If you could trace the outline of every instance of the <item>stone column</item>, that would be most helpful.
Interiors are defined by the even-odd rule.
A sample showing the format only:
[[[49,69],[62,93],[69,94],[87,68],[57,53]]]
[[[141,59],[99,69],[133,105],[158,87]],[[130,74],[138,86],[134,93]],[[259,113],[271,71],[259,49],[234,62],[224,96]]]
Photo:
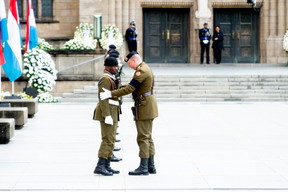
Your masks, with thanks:
[[[115,0],[109,0],[109,5],[108,9],[109,13],[108,14],[109,18],[108,20],[109,24],[115,24],[115,11],[116,13],[115,6]]]
[[[288,0],[286,0],[286,10],[285,8],[286,12],[285,10],[286,14],[286,17],[285,15],[286,21],[286,25],[285,29],[288,29],[288,10],[287,12],[288,8]]]
[[[211,25],[212,27],[211,22],[211,12],[208,6],[208,0],[198,0],[198,9],[195,13],[196,16],[199,20],[199,26],[197,27],[201,28],[202,27],[204,22],[208,22],[210,26]]]
[[[124,35],[126,30],[129,26],[129,22],[130,24],[129,19],[129,0],[123,0],[123,4],[122,2],[123,8],[122,6],[123,12],[122,31]]]
[[[129,20],[130,21],[135,21],[136,23],[135,19],[136,21],[135,15],[136,17],[136,12],[135,8],[136,10],[135,0],[130,0],[130,11],[129,9],[130,13],[129,17],[130,15]]]
[[[276,36],[276,32],[277,28],[276,29],[277,25],[276,27],[277,20],[276,13],[276,1],[274,0],[270,0],[270,7],[269,5],[270,9],[270,27],[269,32],[270,30],[270,36]]]
[[[119,31],[122,32],[122,0],[116,0],[116,27],[119,28]]]
[[[278,5],[277,20],[278,21],[277,26],[278,24],[277,30],[278,34],[276,35],[281,36],[284,34],[286,28],[285,27],[286,24],[285,21],[286,20],[285,17],[286,14],[284,13],[286,12],[285,9],[286,8],[285,5],[285,0],[281,0],[283,1],[277,1]]]

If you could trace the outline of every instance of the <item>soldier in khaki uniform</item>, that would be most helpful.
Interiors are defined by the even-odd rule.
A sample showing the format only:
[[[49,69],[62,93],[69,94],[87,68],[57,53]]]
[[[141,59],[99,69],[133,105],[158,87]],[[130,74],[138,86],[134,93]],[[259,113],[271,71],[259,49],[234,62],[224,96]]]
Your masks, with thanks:
[[[156,169],[154,163],[154,156],[155,154],[154,143],[152,139],[152,127],[153,119],[158,116],[158,111],[156,99],[153,93],[154,78],[151,70],[148,65],[144,63],[140,57],[137,52],[131,52],[126,56],[125,60],[130,68],[134,69],[135,71],[133,78],[129,84],[123,86],[121,89],[110,91],[106,89],[102,89],[105,91],[100,93],[100,97],[103,101],[108,98],[115,98],[132,93],[135,105],[132,109],[137,129],[137,140],[140,151],[139,154],[141,161],[140,166],[134,171],[129,172],[129,175],[141,175],[156,174]]]
[[[95,174],[100,174],[108,176],[112,176],[114,174],[118,174],[121,172],[114,170],[110,167],[110,163],[113,152],[116,136],[117,127],[119,118],[119,102],[117,97],[112,98],[107,100],[100,100],[100,93],[102,90],[104,88],[111,91],[117,89],[116,80],[115,76],[118,70],[118,61],[112,57],[108,57],[105,61],[105,71],[102,77],[99,81],[98,88],[98,92],[99,102],[96,107],[93,119],[100,121],[102,138],[102,142],[98,154],[99,160],[96,167],[94,171]]]

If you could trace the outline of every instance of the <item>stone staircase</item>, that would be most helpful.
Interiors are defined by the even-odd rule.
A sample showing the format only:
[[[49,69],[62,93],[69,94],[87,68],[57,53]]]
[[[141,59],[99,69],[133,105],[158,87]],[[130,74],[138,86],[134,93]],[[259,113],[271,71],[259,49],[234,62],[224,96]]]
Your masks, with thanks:
[[[239,101],[288,101],[288,75],[188,75],[184,76],[178,75],[171,75],[167,76],[159,75],[155,77],[155,82],[154,93],[158,101],[187,101],[204,102]],[[64,93],[63,96],[62,101],[94,101],[98,101],[97,94],[98,93],[97,82],[95,82],[95,86],[85,86],[84,89],[76,89],[71,93]],[[122,79],[123,84],[127,83],[131,80],[132,76],[124,76]],[[131,96],[125,96],[124,100],[131,100]]]

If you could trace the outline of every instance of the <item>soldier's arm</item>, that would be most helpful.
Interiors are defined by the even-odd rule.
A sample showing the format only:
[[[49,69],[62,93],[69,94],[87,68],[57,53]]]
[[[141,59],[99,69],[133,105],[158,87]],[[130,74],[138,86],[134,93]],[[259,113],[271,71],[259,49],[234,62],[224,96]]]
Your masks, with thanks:
[[[105,78],[102,78],[98,85],[98,97],[100,106],[102,113],[102,115],[103,117],[110,116],[109,101],[108,99],[102,100],[100,98],[100,92],[104,92],[102,88],[104,88],[108,90],[110,90],[110,85],[109,80],[104,77]]]
[[[145,79],[146,78],[146,74],[142,71],[136,71],[133,77],[133,78],[128,85],[124,87],[117,90],[112,91],[111,94],[113,98],[115,97],[119,97],[130,94],[131,93],[136,90]]]

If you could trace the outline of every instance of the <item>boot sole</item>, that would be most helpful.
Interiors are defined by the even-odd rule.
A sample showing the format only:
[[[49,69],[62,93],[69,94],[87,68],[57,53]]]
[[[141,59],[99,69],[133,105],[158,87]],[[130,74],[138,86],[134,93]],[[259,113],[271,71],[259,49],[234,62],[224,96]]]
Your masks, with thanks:
[[[97,174],[105,176],[113,176],[113,174],[110,175],[104,174],[98,171],[95,171],[94,174]]]
[[[128,173],[128,175],[135,176],[148,175],[149,175],[148,171],[147,173],[135,174]]]

